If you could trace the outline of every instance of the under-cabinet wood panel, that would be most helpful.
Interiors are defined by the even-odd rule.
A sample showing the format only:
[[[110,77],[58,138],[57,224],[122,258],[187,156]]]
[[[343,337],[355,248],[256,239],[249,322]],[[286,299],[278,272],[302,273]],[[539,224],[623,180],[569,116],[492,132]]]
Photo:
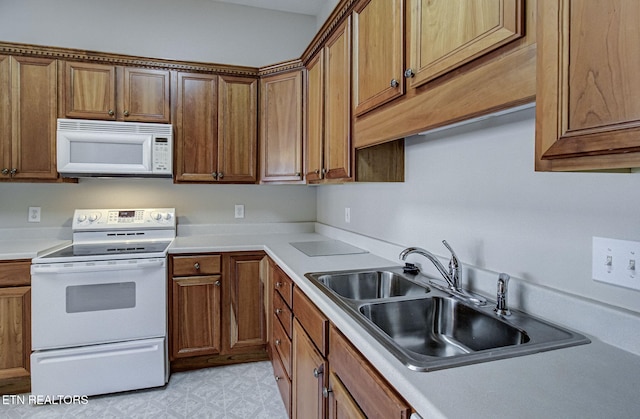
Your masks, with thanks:
[[[295,318],[300,322],[310,339],[314,344],[322,356],[326,356],[328,353],[329,345],[328,341],[329,337],[329,321],[299,288],[294,288],[293,310]]]

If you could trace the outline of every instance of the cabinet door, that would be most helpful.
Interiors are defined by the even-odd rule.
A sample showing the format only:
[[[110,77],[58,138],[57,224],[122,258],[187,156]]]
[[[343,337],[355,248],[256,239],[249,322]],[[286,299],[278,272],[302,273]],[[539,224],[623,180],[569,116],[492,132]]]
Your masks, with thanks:
[[[11,162],[11,108],[10,103],[11,99],[10,80],[10,57],[0,55],[0,179],[9,177]]]
[[[538,45],[545,45],[537,50],[536,170],[578,170],[640,167],[640,100],[640,78],[637,73],[640,66],[640,29],[637,24],[640,8],[640,2],[619,0],[577,1],[538,1]]]
[[[360,115],[376,107],[404,94],[404,15],[405,0],[364,0],[356,6],[353,15],[353,76],[354,112],[356,116]]]
[[[172,330],[170,346],[170,359],[202,355],[216,354],[220,352],[221,336],[220,322],[221,314],[221,275],[212,275],[210,276],[184,277],[173,278],[171,282],[171,324]]]
[[[31,302],[29,286],[0,288],[0,390],[4,388],[3,380],[29,377],[31,346]],[[0,394],[6,394],[3,390]]]
[[[229,304],[224,307],[225,312],[223,316],[225,324],[223,331],[226,341],[224,352],[239,352],[266,347],[266,314],[264,305],[265,295],[265,283],[261,277],[260,263],[264,256],[263,252],[255,254],[229,255],[226,264],[228,270],[224,273],[226,280],[225,284],[229,295],[225,300]]]
[[[178,73],[176,125],[175,129],[176,181],[193,182],[214,182],[213,174],[217,176],[218,132],[217,113],[218,115],[217,98],[218,75]]]
[[[349,16],[328,40],[325,48],[326,54],[325,122],[324,167],[326,171],[325,179],[343,179],[351,177],[351,56],[351,20]]]
[[[303,72],[301,70],[293,72],[267,77],[261,80],[260,134],[261,174],[261,182],[275,182],[298,181],[302,180],[302,136],[303,128],[302,123],[303,113],[302,104]]]
[[[366,415],[362,411],[346,389],[338,377],[331,370],[329,377],[329,384],[328,417],[330,419],[365,419]]]
[[[45,58],[11,57],[11,83],[12,137],[11,152],[12,159],[11,170],[15,173],[11,176],[16,179],[54,179],[58,178],[56,163],[57,82],[57,60]]]
[[[326,363],[324,359],[317,350],[313,343],[297,320],[294,321],[293,338],[292,393],[292,418],[310,418],[315,417],[320,419],[325,417],[325,400],[322,394],[322,390],[325,385],[324,380],[326,368]]]
[[[306,157],[305,174],[307,181],[316,181],[324,178],[323,159],[324,117],[324,52],[322,49],[309,63],[307,67],[307,126],[305,152]]]
[[[409,57],[409,65],[415,76],[409,79],[411,87],[416,87],[449,72],[474,59],[523,36],[523,0],[412,0],[408,16],[410,44],[407,53]]]
[[[122,103],[119,107],[124,121],[170,123],[170,71],[162,70],[143,69],[124,67],[123,74]]]
[[[255,183],[257,179],[257,79],[241,77],[219,76],[219,85],[218,108],[220,114],[218,121],[218,172],[217,181],[222,182],[245,183]]]
[[[64,115],[69,118],[116,120],[116,66],[98,64],[66,62],[65,67]]]

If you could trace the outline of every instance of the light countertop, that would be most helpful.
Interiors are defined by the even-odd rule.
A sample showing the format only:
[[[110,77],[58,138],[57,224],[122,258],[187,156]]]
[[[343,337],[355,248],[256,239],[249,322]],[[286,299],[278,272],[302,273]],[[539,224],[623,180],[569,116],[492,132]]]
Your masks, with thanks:
[[[636,418],[640,409],[638,390],[640,386],[640,357],[605,343],[592,336],[590,344],[535,354],[430,372],[416,372],[408,369],[303,276],[308,272],[379,267],[399,265],[399,261],[389,260],[370,253],[330,256],[309,257],[289,244],[291,242],[326,240],[330,238],[314,233],[290,234],[198,235],[187,237],[178,237],[169,253],[214,252],[256,250],[265,250],[269,255],[315,303],[423,418],[525,418],[558,417],[601,418],[605,417]]]

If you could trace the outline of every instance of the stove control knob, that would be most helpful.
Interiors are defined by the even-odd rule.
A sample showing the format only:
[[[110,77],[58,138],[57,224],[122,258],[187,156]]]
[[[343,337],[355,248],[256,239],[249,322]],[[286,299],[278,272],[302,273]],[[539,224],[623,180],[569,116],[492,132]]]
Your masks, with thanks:
[[[151,213],[151,218],[154,220],[161,220],[162,218],[162,214],[154,211],[154,212]]]
[[[99,218],[99,214],[97,213],[91,213],[88,218],[89,222],[93,222],[95,221]]]
[[[171,220],[172,216],[172,214],[170,213],[166,213],[164,217],[165,220]]]
[[[83,223],[81,222],[85,222],[87,220],[87,216],[84,214],[82,214],[78,216],[77,221]]]

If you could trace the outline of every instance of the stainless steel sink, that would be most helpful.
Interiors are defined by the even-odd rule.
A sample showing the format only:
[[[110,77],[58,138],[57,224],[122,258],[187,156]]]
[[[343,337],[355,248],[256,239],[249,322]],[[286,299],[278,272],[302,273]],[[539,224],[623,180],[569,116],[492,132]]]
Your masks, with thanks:
[[[512,310],[509,316],[496,315],[491,303],[484,306],[475,305],[441,289],[428,286],[430,278],[419,274],[404,273],[401,266],[372,270],[309,273],[305,276],[326,295],[356,321],[389,351],[411,369],[419,371],[429,371],[547,351],[591,342],[585,336],[536,318],[517,310]]]
[[[386,270],[373,270],[367,271],[349,272],[319,275],[316,279],[320,283],[340,296],[349,299],[364,300],[385,298],[401,296],[423,295],[429,291],[428,287],[420,285],[405,278],[394,272]]]

